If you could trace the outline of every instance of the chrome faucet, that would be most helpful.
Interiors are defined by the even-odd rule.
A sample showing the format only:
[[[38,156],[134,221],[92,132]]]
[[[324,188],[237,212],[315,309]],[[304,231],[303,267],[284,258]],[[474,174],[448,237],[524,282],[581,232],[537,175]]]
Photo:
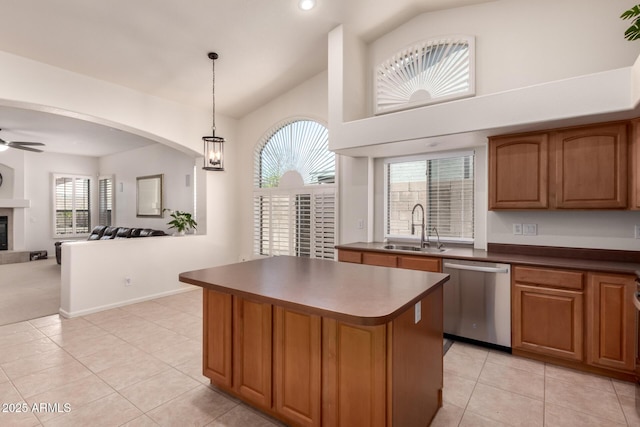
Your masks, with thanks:
[[[412,210],[411,217],[411,234],[414,235],[415,233],[415,224],[413,219],[416,208],[420,208],[422,212],[421,225],[421,235],[420,246],[421,248],[428,247],[428,243],[425,237],[425,214],[424,207],[419,203],[414,205]]]
[[[431,231],[434,231],[436,233],[437,239],[436,249],[440,249],[444,246],[440,241],[440,239],[439,234],[436,227],[432,227],[429,231],[427,238],[427,246],[431,245],[430,244],[429,238]]]

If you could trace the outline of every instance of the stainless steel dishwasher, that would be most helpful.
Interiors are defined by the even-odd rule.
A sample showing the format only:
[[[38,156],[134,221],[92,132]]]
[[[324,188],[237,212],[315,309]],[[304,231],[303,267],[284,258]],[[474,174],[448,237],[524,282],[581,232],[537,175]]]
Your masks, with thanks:
[[[460,338],[474,342],[486,343],[494,347],[505,349],[511,349],[511,298],[510,294],[511,282],[510,265],[506,264],[450,259],[444,259],[443,264],[443,272],[450,275],[450,279],[444,286],[444,330],[445,336],[453,339]]]

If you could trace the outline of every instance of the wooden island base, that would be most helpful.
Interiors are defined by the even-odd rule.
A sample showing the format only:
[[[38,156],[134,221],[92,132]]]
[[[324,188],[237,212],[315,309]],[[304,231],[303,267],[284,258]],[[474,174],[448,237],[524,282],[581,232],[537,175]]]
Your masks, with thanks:
[[[356,321],[341,311],[332,313],[323,308],[305,308],[288,300],[215,286],[204,286],[204,321],[203,372],[213,384],[264,412],[294,426],[378,426],[427,427],[442,404],[443,369],[442,285],[447,279],[446,275],[411,271],[418,280],[431,279],[428,289],[388,318],[366,318]],[[374,275],[390,268],[355,265],[347,269],[375,269]],[[186,278],[182,274],[180,280],[202,285],[201,279]],[[345,264],[325,261],[341,269]]]

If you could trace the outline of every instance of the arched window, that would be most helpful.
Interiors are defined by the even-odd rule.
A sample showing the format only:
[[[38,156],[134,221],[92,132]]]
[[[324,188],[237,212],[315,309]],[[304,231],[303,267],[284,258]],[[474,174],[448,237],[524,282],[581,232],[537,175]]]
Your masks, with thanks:
[[[474,73],[475,67],[474,43],[475,39],[471,36],[457,36],[425,40],[401,50],[377,66],[376,70],[375,107],[376,114],[394,111],[475,95]]]
[[[336,216],[335,154],[328,150],[328,132],[325,126],[315,121],[304,119],[297,119],[284,122],[272,128],[256,146],[254,156],[254,255],[291,255],[316,258],[334,258]]]

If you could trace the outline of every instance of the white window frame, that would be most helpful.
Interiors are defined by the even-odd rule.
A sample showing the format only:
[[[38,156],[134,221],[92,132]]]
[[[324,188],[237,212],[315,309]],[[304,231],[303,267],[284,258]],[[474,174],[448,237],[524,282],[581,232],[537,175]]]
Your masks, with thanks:
[[[85,237],[91,233],[94,211],[93,213],[94,200],[92,200],[93,187],[94,183],[92,177],[87,175],[68,174],[56,173],[52,175],[51,192],[52,190],[52,232],[53,238],[68,238]],[[77,225],[76,210],[75,204],[72,207],[72,228],[73,232],[69,234],[59,234],[57,231],[57,219],[56,202],[57,198],[56,191],[56,180],[60,178],[65,178],[72,179],[73,184],[72,191],[72,201],[75,200],[75,192],[76,190],[75,179],[87,179],[89,182],[89,209],[90,221],[87,233],[78,233],[76,229]]]
[[[473,156],[475,164],[476,155],[474,150],[459,151],[432,153],[414,156],[387,158],[383,160],[383,173],[384,213],[383,232],[385,240],[403,242],[420,242],[420,233],[416,232],[415,236],[400,235],[388,233],[388,215],[389,211],[388,188],[388,174],[387,169],[389,164],[406,162],[423,161],[469,156]],[[449,237],[441,238],[441,242],[445,242],[459,244],[474,244],[475,238],[475,205],[475,187],[474,190],[474,239],[453,238]],[[475,174],[476,168],[474,163],[474,188],[477,181]],[[425,219],[428,214],[427,210],[425,213]],[[425,210],[428,209],[425,205]]]

